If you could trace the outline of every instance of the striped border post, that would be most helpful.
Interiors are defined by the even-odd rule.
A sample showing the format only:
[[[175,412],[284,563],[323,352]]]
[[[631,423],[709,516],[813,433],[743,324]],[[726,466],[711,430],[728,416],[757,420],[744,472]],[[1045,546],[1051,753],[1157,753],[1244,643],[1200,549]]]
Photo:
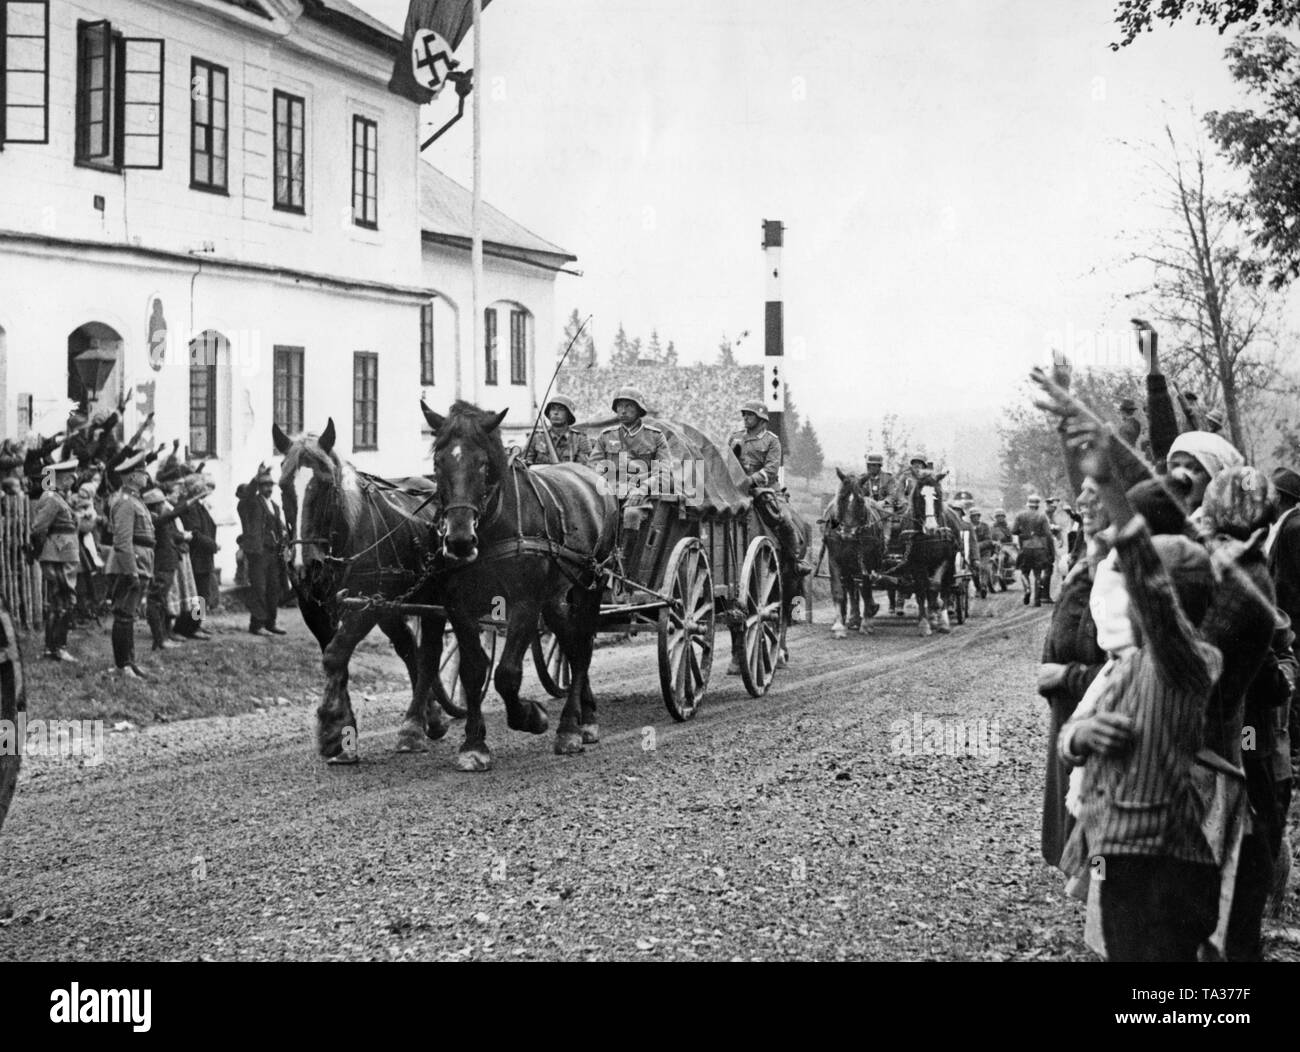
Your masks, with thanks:
[[[769,428],[781,442],[783,462],[779,470],[779,484],[784,485],[784,456],[789,447],[784,427],[785,381],[783,345],[783,302],[781,288],[781,261],[784,227],[780,220],[763,220],[765,264],[766,272],[764,402],[770,417]]]

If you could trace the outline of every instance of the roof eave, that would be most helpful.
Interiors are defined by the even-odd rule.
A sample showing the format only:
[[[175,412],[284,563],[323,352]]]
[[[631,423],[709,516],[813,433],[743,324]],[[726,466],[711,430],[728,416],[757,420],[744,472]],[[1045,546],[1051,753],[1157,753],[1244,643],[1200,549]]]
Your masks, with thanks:
[[[395,34],[382,32],[341,12],[326,7],[318,0],[306,0],[302,15],[333,29],[350,38],[389,55],[394,55],[403,39]]]
[[[483,245],[484,253],[500,259],[524,263],[555,271],[565,271],[565,264],[577,262],[577,257],[571,254],[549,252],[484,240]],[[463,236],[427,230],[422,230],[423,241],[469,251],[473,248],[471,239]]]

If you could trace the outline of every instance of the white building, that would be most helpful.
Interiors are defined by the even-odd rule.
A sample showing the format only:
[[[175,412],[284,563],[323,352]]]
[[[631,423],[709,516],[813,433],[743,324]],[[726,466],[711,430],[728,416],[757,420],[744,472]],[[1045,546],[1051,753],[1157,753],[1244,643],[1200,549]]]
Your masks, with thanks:
[[[205,459],[219,486],[213,509],[222,532],[225,579],[233,576],[234,486],[272,458],[271,421],[293,433],[335,421],[341,455],[366,471],[399,476],[428,470],[419,397],[442,409],[458,396],[510,412],[510,423],[525,428],[555,360],[554,278],[573,257],[488,208],[485,223],[485,344],[480,354],[470,354],[469,193],[419,159],[420,107],[386,90],[400,37],[345,0],[0,0],[0,114],[0,434],[19,435],[52,408],[87,395],[71,361],[89,348],[104,348],[116,359],[97,403],[127,398],[126,435],[152,410],[157,440],[182,439],[192,458]]]

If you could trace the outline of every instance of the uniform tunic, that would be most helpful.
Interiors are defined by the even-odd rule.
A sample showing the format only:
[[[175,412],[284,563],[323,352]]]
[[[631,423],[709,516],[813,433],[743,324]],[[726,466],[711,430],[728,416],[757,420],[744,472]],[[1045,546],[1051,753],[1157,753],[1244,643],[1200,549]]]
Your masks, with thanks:
[[[605,428],[597,438],[592,450],[590,466],[605,477],[618,500],[633,498],[629,503],[640,504],[653,479],[670,478],[674,465],[673,458],[663,431],[654,425],[639,422],[633,430],[620,425]],[[629,471],[629,464],[639,465]]]
[[[155,535],[152,518],[143,502],[134,494],[121,490],[112,499],[109,510],[109,519],[113,540],[113,548],[105,572],[135,577],[152,575]]]
[[[79,566],[76,516],[66,497],[58,492],[51,490],[43,492],[35,507],[31,530],[33,537],[42,541],[38,558],[41,563],[69,564],[74,567]]]
[[[896,485],[895,476],[891,473],[882,471],[873,477],[869,472],[859,476],[859,483],[865,496],[878,502],[882,502],[892,498]]]
[[[776,485],[782,457],[781,445],[777,436],[764,427],[753,432],[742,429],[733,433],[728,440],[728,445],[736,454],[746,475],[755,486],[772,487]]]
[[[539,432],[533,435],[524,454],[524,460],[526,464],[574,463],[587,464],[592,456],[592,444],[585,432],[569,427],[562,434],[548,424],[546,434]],[[559,460],[553,459],[547,440],[548,433]]]

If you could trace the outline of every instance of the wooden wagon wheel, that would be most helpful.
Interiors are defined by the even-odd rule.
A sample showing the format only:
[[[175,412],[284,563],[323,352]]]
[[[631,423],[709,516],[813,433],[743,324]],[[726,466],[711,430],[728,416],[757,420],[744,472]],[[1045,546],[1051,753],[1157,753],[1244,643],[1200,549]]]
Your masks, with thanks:
[[[958,625],[964,624],[969,615],[969,608],[971,581],[969,575],[963,575],[958,577],[955,583],[954,610],[954,619]]]
[[[535,668],[540,683],[550,696],[557,698],[566,697],[572,679],[570,665],[560,646],[558,637],[542,624],[531,645],[531,649]]]
[[[463,717],[467,700],[463,685],[459,678],[460,657],[458,641],[450,625],[444,627],[439,673],[433,684],[433,690],[444,707],[459,710],[460,717]],[[492,674],[496,664],[497,634],[493,627],[484,627],[480,629],[481,646],[488,657],[488,666],[480,692],[479,701],[485,696],[492,682]]]
[[[670,715],[678,722],[693,718],[703,700],[709,681],[713,657],[716,623],[712,577],[708,559],[698,538],[686,537],[678,541],[669,558],[661,589],[671,601],[659,611],[658,636],[659,673],[663,698]]]
[[[0,604],[0,719],[7,721],[10,728],[17,727],[19,714],[26,708],[22,662],[18,637],[6,605]],[[23,751],[21,742],[16,749],[0,751],[0,827],[2,827],[14,794]]]
[[[784,645],[785,629],[782,608],[782,590],[777,552],[774,543],[765,536],[758,536],[750,543],[743,565],[739,586],[738,611],[743,618],[741,676],[746,688],[753,697],[760,697],[767,692],[774,677],[780,652]]]

